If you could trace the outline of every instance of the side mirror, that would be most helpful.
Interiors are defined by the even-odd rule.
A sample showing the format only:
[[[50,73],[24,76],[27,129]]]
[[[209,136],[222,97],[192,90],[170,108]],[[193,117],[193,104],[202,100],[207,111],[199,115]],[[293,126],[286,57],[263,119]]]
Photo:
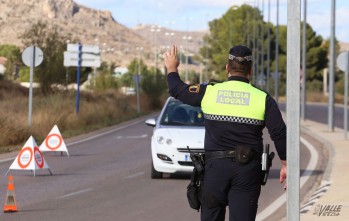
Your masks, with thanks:
[[[145,122],[146,125],[154,127],[156,126],[156,122],[154,118],[149,118],[151,119],[147,119]]]

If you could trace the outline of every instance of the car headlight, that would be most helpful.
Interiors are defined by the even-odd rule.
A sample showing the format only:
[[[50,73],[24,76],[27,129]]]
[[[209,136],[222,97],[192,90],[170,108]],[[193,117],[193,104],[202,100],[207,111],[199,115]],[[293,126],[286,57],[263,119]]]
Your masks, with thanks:
[[[165,140],[164,137],[160,136],[158,138],[157,136],[157,141],[159,144],[163,144]]]
[[[172,139],[166,139],[162,136],[158,136],[160,137],[157,137],[157,142],[160,144],[164,144],[166,142],[167,145],[171,145],[172,143]]]
[[[172,143],[172,139],[166,139],[166,143],[169,145],[173,144]]]

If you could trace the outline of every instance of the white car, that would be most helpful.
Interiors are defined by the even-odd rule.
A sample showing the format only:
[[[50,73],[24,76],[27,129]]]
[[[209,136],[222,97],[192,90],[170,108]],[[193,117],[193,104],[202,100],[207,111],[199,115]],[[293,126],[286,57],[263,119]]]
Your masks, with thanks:
[[[187,147],[188,146],[191,152],[204,152],[204,138],[205,134],[204,123],[204,117],[200,107],[195,107],[184,104],[180,101],[172,97],[169,97],[166,102],[160,114],[157,118],[147,119],[145,123],[150,126],[154,126],[153,134],[151,140],[152,165],[151,172],[151,178],[162,178],[163,173],[183,173],[192,172],[193,167]]]

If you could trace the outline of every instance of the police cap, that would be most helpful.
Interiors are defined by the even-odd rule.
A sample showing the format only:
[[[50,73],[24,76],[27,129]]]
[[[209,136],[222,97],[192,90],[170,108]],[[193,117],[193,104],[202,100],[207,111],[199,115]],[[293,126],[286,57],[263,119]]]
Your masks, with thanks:
[[[251,62],[252,60],[252,51],[247,47],[243,45],[238,45],[236,46],[235,46],[229,50],[229,60],[233,60],[241,64],[246,62],[247,61]]]

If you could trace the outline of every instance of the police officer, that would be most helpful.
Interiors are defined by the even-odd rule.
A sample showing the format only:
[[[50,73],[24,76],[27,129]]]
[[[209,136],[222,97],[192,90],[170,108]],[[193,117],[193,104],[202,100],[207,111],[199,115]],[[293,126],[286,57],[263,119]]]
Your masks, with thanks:
[[[276,148],[278,155],[281,160],[280,183],[283,183],[286,178],[286,127],[277,104],[269,94],[253,86],[250,82],[252,71],[252,52],[248,47],[240,45],[230,48],[226,70],[229,79],[225,82],[194,85],[189,85],[181,81],[178,72],[179,61],[177,57],[177,48],[174,44],[171,49],[164,54],[164,62],[167,69],[167,80],[171,96],[193,106],[201,106],[205,119],[205,170],[201,191],[201,221],[219,221],[224,220],[227,206],[229,207],[229,221],[248,221],[255,220],[261,188],[261,155],[263,151],[263,128],[267,128]]]

